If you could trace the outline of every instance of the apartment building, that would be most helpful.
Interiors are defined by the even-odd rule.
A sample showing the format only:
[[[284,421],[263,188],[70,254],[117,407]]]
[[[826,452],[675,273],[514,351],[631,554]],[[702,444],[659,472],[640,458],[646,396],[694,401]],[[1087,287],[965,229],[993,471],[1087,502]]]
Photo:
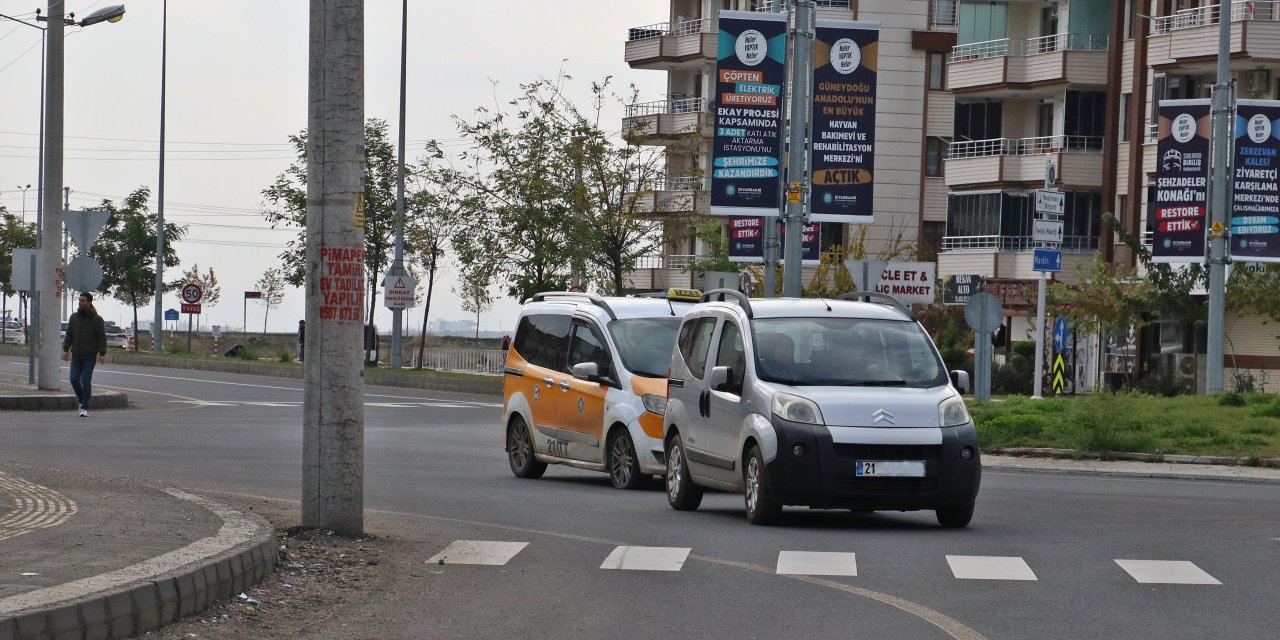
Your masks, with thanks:
[[[941,89],[942,66],[930,71],[931,53],[941,62],[955,42],[955,0],[815,0],[817,18],[877,21],[881,23],[877,101],[875,222],[868,228],[868,254],[876,255],[898,238],[911,244],[920,238],[931,244],[940,243],[946,220],[946,189],[939,184],[927,193],[925,175],[930,168],[940,172],[941,156],[936,153],[926,160],[926,138],[950,139],[952,100],[944,91],[931,98],[930,83]],[[630,278],[630,286],[642,290],[699,284],[683,267],[705,252],[688,221],[688,215],[709,213],[708,168],[713,128],[711,114],[717,44],[716,19],[719,11],[774,11],[776,0],[670,0],[665,21],[628,29],[624,58],[632,69],[667,73],[667,95],[661,100],[628,106],[624,119],[624,129],[641,132],[646,143],[665,146],[666,174],[646,191],[645,209],[670,221],[665,230],[666,244],[661,255],[650,256]],[[825,222],[820,229],[823,247],[847,243],[855,231],[852,225]],[[814,271],[807,269],[806,283]]]

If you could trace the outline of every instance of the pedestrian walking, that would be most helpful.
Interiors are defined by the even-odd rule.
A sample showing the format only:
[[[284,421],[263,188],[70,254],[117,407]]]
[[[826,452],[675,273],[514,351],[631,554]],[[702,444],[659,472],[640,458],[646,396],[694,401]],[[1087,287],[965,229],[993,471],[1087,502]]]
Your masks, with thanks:
[[[501,340],[500,344],[500,348],[504,353],[508,351],[511,343],[511,339],[509,335],[504,335]]]
[[[87,292],[82,292],[79,297],[79,309],[69,317],[62,347],[63,351],[62,360],[70,362],[70,383],[80,403],[80,417],[87,417],[91,394],[91,382],[95,364],[104,364],[107,344],[104,321],[92,304],[93,296]]]

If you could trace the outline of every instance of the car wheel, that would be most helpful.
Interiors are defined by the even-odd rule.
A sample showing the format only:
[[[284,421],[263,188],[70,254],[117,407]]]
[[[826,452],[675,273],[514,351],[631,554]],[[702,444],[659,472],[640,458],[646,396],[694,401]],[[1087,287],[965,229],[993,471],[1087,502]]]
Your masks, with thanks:
[[[975,503],[970,503],[965,505],[953,506],[936,510],[936,516],[940,525],[945,528],[965,528],[970,522],[974,512]]]
[[[614,487],[620,489],[639,489],[648,477],[641,474],[634,446],[628,432],[624,429],[618,429],[610,439],[608,450],[608,465],[610,478]]]
[[[668,443],[666,453],[666,466],[667,470],[665,479],[668,501],[671,507],[677,510],[696,510],[703,499],[703,489],[693,483],[689,474],[681,438],[677,433]]]
[[[780,517],[782,505],[770,494],[766,470],[762,455],[758,446],[753,446],[750,451],[744,467],[744,492],[747,518],[752,524],[767,525],[776,521]]]
[[[546,464],[537,460],[534,456],[533,440],[527,425],[522,418],[517,416],[512,421],[509,427],[507,437],[507,449],[510,468],[516,477],[535,479],[541,477],[547,468]]]

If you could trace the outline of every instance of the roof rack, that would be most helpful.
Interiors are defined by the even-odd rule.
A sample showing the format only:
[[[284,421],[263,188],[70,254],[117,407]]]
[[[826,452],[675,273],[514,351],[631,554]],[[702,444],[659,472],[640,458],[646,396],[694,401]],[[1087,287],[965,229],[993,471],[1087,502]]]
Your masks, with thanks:
[[[617,320],[617,316],[605,300],[599,296],[594,294],[582,292],[553,291],[549,292],[541,292],[534,295],[529,301],[532,302],[538,302],[545,301],[556,298],[567,298],[586,299],[596,306],[602,309],[607,313],[611,320]]]
[[[869,302],[875,300],[887,303],[914,321],[918,319],[909,307],[896,298],[890,295],[882,293],[870,291],[855,292],[841,294],[838,299],[844,301],[856,301],[865,298]]]
[[[749,299],[746,295],[735,289],[722,288],[720,289],[714,289],[703,293],[701,300],[704,302],[712,301],[713,297],[719,296],[719,301],[725,301],[727,297],[732,297],[744,311],[749,319],[753,317],[753,313]]]

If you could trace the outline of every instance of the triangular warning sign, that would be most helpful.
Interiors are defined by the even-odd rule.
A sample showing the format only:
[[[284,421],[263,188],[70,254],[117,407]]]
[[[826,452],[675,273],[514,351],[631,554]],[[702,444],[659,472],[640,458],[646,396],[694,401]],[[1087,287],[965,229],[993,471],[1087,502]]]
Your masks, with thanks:
[[[403,283],[403,278],[398,277],[394,287],[398,289],[402,289],[405,288],[404,281]]]

